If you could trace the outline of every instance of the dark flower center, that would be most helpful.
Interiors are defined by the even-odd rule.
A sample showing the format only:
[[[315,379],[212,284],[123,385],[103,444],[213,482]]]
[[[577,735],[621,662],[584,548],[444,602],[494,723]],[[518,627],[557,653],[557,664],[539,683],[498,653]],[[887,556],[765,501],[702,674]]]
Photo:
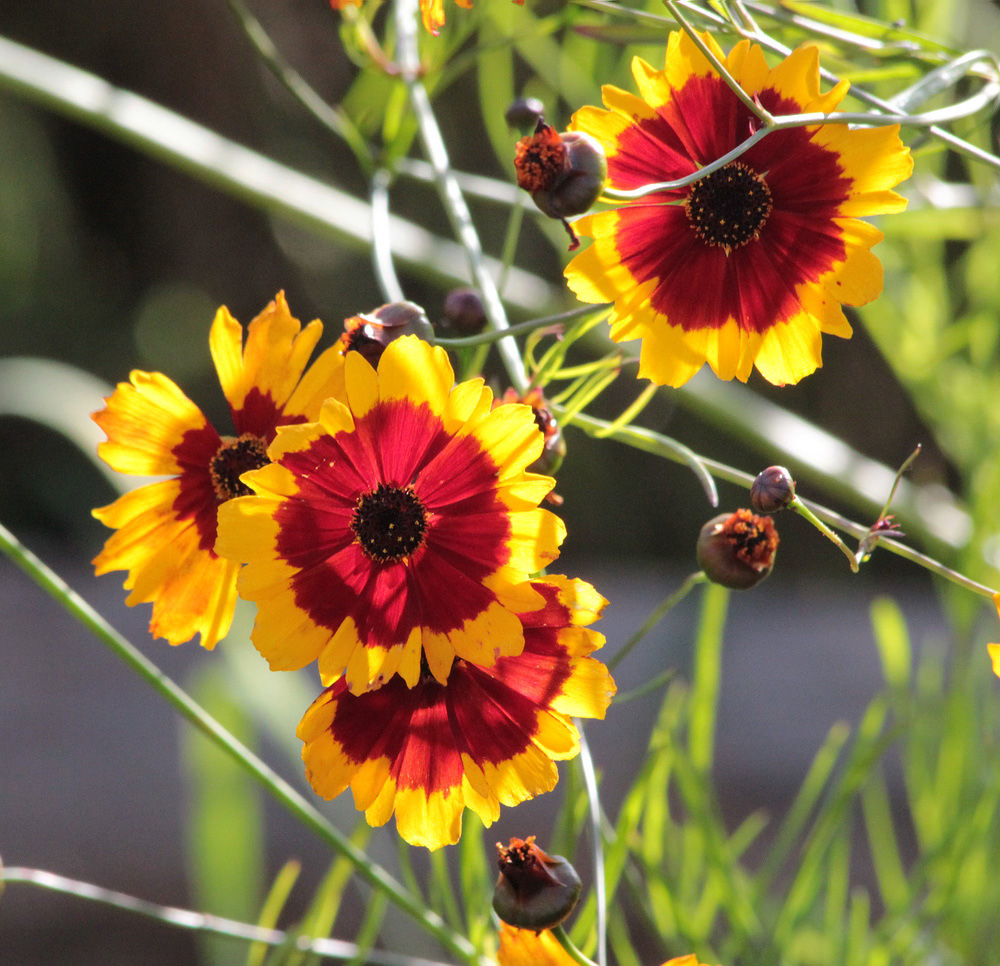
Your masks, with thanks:
[[[240,475],[246,472],[266,465],[270,462],[267,456],[267,445],[263,439],[253,434],[246,433],[237,438],[224,442],[213,456],[209,467],[211,478],[217,499],[221,503],[238,496],[252,495],[252,490],[239,480]]]
[[[762,176],[740,161],[731,163],[695,182],[684,204],[690,222],[698,236],[708,245],[721,246],[727,253],[757,238],[773,209],[770,187]]]
[[[382,563],[400,561],[410,556],[422,545],[427,526],[427,511],[414,493],[412,487],[403,488],[380,484],[375,491],[362,495],[358,500],[351,521],[351,526],[364,552],[370,559]]]
[[[567,153],[566,148],[558,133],[552,126],[540,122],[534,134],[521,138],[516,145],[515,164],[518,187],[530,192],[551,189],[565,170]]]

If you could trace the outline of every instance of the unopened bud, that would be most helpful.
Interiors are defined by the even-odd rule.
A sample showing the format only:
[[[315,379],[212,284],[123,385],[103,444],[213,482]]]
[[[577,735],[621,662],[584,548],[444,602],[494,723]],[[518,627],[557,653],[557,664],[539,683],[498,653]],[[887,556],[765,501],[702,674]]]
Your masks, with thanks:
[[[463,336],[476,335],[484,329],[487,321],[482,300],[478,292],[469,288],[458,288],[449,292],[445,299],[443,310],[443,322],[451,329]]]
[[[508,107],[505,113],[505,119],[509,127],[521,130],[529,130],[535,128],[544,113],[544,105],[539,99],[531,97],[522,97],[514,100]]]
[[[534,134],[521,139],[516,146],[515,163],[518,185],[530,193],[537,207],[550,218],[562,219],[584,213],[590,209],[601,195],[607,175],[607,163],[604,150],[597,140],[585,133],[576,131],[560,133],[540,120]]]
[[[344,332],[340,338],[343,353],[358,351],[371,365],[377,366],[386,345],[404,335],[415,335],[424,341],[434,344],[433,328],[421,307],[409,301],[403,301],[386,304],[368,313],[345,319]]]
[[[779,541],[777,532],[770,517],[759,516],[746,509],[740,509],[731,514],[721,514],[702,526],[697,545],[697,561],[709,580],[732,589],[749,589],[765,578],[771,571]]]
[[[776,465],[767,468],[757,475],[751,487],[750,496],[751,507],[758,513],[769,514],[787,508],[795,497],[795,482],[786,468]]]
[[[493,899],[493,908],[501,920],[513,926],[537,931],[554,928],[567,918],[577,903],[583,885],[572,865],[561,856],[550,856],[535,845],[535,837],[530,835],[527,839],[511,838],[508,848],[497,842],[499,874]]]

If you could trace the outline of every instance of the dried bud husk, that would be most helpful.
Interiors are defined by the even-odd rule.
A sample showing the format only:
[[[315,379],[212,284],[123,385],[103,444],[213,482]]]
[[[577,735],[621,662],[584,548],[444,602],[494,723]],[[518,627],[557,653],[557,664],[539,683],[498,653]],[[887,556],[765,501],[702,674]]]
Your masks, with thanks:
[[[582,887],[580,879],[572,865],[561,856],[550,856],[535,845],[535,837],[530,835],[527,839],[511,838],[508,848],[497,842],[499,874],[493,899],[493,907],[501,920],[515,927],[536,930],[551,929],[563,922],[576,906]]]
[[[472,288],[456,288],[447,294],[443,308],[443,321],[448,328],[463,336],[476,335],[484,329],[487,321],[481,296]]]
[[[544,105],[539,99],[531,97],[520,97],[511,102],[505,113],[505,119],[509,127],[524,131],[535,128],[544,113]]]
[[[604,149],[596,139],[585,133],[575,131],[560,133],[540,119],[534,134],[523,138],[517,143],[515,157],[518,185],[529,192],[537,207],[547,216],[557,219],[564,219],[587,212],[599,198],[607,178],[607,162]]]
[[[560,467],[566,454],[566,445],[560,428],[541,390],[537,388],[533,388],[523,395],[519,395],[514,389],[508,388],[500,399],[494,400],[494,408],[500,404],[519,403],[531,406],[536,423],[543,434],[545,442],[541,456],[527,467],[528,471],[545,475],[554,476]],[[561,497],[553,501],[562,504]]]
[[[773,513],[788,507],[795,497],[795,483],[786,467],[775,465],[768,468],[758,474],[752,485],[750,493],[750,503],[755,512],[765,514]]]
[[[770,517],[759,516],[746,509],[741,509],[731,514],[721,514],[702,526],[697,545],[697,558],[699,565],[710,580],[732,589],[749,589],[761,581],[771,572],[778,544],[778,535]]]
[[[414,303],[406,301],[385,304],[371,312],[345,319],[344,332],[340,338],[343,353],[358,351],[371,365],[377,366],[386,345],[403,335],[414,335],[431,344],[435,342],[433,329],[423,309]]]

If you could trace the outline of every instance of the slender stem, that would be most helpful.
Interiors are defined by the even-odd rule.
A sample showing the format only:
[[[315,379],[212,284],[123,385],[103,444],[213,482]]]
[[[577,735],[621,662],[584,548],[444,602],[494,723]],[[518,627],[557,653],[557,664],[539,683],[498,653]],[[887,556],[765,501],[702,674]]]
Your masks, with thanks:
[[[355,943],[337,939],[297,935],[211,914],[158,904],[90,883],[72,879],[44,870],[20,867],[0,868],[0,883],[19,883],[39,887],[148,917],[178,927],[276,947],[291,944],[295,949],[331,959],[352,960],[364,953],[364,961],[375,966],[446,966],[439,962],[386,951],[364,950]]]
[[[435,341],[442,346],[456,349],[489,344],[508,338],[531,333],[539,329],[559,325],[566,322],[570,322],[594,312],[596,307],[591,304],[565,312],[543,317],[512,325],[502,330],[487,331],[473,336],[458,338],[439,338]]]
[[[591,840],[593,855],[598,949],[597,956],[599,966],[607,966],[607,892],[605,874],[604,842],[601,825],[602,808],[598,788],[597,774],[582,723],[579,719],[574,719],[580,738],[580,759],[588,800]]]
[[[580,966],[599,966],[595,962],[586,957],[575,945],[565,931],[562,926],[557,926],[551,932],[571,959]]]
[[[482,246],[460,186],[450,167],[449,155],[426,89],[420,78],[420,63],[418,41],[419,10],[417,0],[395,0],[395,20],[398,42],[398,55],[402,74],[418,124],[421,140],[434,173],[436,185],[456,238],[464,250],[472,278],[481,295],[489,324],[496,330],[506,329],[509,324],[498,289],[485,264]],[[521,394],[527,389],[528,381],[521,356],[512,342],[505,340],[498,343],[498,349],[506,367],[513,387]]]
[[[749,111],[753,114],[764,124],[769,127],[774,124],[774,118],[765,108],[750,96],[730,73],[724,64],[694,29],[680,11],[678,5],[672,0],[665,0],[665,4],[687,35],[711,64],[722,79]]]
[[[832,529],[828,526],[798,498],[794,497],[787,507],[797,513],[809,522],[840,549],[848,559],[852,572],[859,573],[859,565],[855,555]]]
[[[389,198],[390,172],[380,167],[372,176],[371,191],[372,234],[373,240],[372,251],[373,267],[385,302],[394,302],[403,301],[405,297],[393,264],[391,246]]]
[[[641,626],[629,639],[607,664],[609,670],[614,670],[618,665],[641,641],[648,634],[653,630],[674,607],[678,604],[697,586],[706,582],[707,578],[703,571],[697,571],[687,576],[679,588],[668,596],[656,606]]]
[[[918,443],[915,449],[907,458],[898,469],[886,500],[879,514],[878,519],[883,519],[887,514],[895,495],[902,477],[920,454],[922,449],[922,445]]]
[[[132,92],[114,86],[99,77],[0,36],[0,86],[118,140],[266,212],[282,216],[367,253],[372,242],[370,205],[354,196],[223,137],[213,131]],[[390,218],[392,249],[397,259],[444,285],[467,281],[457,269],[466,254],[460,246],[396,215]],[[512,268],[509,302],[530,312],[554,300],[558,292],[547,281],[520,268]],[[485,257],[486,269],[499,271],[497,260]]]
[[[142,654],[43,562],[20,543],[8,529],[0,523],[0,549],[28,576],[177,710],[181,715],[205,734],[266,788],[285,808],[336,852],[351,861],[357,874],[376,890],[386,893],[395,904],[408,913],[449,951],[470,963],[478,962],[476,951],[466,938],[454,932],[433,912],[427,909],[383,868],[375,863],[338,830],[304,797],[224,728],[180,687]]]
[[[228,6],[260,58],[275,77],[304,109],[327,130],[339,137],[350,147],[362,169],[368,174],[373,170],[373,164],[371,151],[351,119],[341,107],[328,104],[283,58],[271,38],[261,24],[241,0],[227,0]]]
[[[718,497],[713,477],[747,488],[752,485],[755,476],[716,460],[700,456],[672,439],[642,427],[628,426],[608,436],[645,452],[661,456],[690,467],[699,478],[713,507],[718,505]],[[997,590],[973,580],[926,555],[889,537],[879,539],[879,546],[981,596],[992,599]],[[870,534],[870,528],[857,523],[826,507],[799,497],[798,501],[818,518],[861,540]],[[600,429],[610,426],[609,422],[579,412],[574,418],[573,424],[592,437]],[[558,419],[557,406],[552,408]]]

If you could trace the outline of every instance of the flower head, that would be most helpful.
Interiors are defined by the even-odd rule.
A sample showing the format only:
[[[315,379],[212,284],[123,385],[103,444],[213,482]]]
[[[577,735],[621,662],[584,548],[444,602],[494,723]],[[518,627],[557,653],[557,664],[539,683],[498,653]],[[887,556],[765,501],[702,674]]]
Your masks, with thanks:
[[[357,352],[345,356],[346,402],[328,400],[315,423],[283,428],[267,453],[274,462],[243,479],[258,496],[237,499],[222,507],[217,550],[228,559],[249,563],[239,581],[240,594],[259,605],[252,641],[275,670],[300,668],[317,659],[326,684],[346,670],[347,685],[356,695],[400,673],[411,688],[421,679],[423,666],[443,684],[456,657],[491,666],[498,656],[519,654],[523,644],[520,613],[544,606],[543,598],[526,579],[556,558],[565,530],[560,520],[537,506],[555,481],[524,470],[542,451],[543,440],[528,406],[508,405],[491,410],[492,394],[479,378],[456,386],[446,353],[408,335],[387,345],[376,372]]]
[[[992,663],[992,667],[995,674],[1000,678],[1000,644],[994,643],[987,644],[988,653]],[[997,609],[998,617],[1000,617],[1000,593],[993,594],[993,601]]]
[[[583,302],[613,302],[611,336],[618,341],[642,337],[639,375],[661,384],[681,386],[707,362],[720,378],[747,380],[754,366],[773,384],[794,383],[821,365],[821,332],[849,338],[851,330],[840,305],[861,305],[877,297],[882,287],[881,265],[870,250],[883,234],[858,218],[903,210],[906,200],[890,189],[908,176],[913,163],[894,126],[860,129],[832,123],[784,129],[766,135],[736,160],[685,187],[652,194],[616,210],[594,214],[574,223],[574,229],[594,242],[566,267],[569,286]],[[756,116],[740,101],[686,34],[672,33],[662,71],[637,58],[631,64],[640,97],[608,85],[602,91],[607,110],[587,106],[575,113],[571,127],[592,134],[606,148],[610,187],[628,189],[687,176],[737,147],[761,126]],[[846,81],[821,94],[816,47],[802,46],[771,70],[760,48],[743,40],[726,56],[707,33],[703,38],[747,93],[773,114],[832,113],[848,91]]]
[[[308,778],[318,794],[331,799],[351,786],[356,806],[374,827],[386,823],[395,811],[398,833],[410,844],[436,848],[459,840],[463,809],[472,809],[487,826],[498,818],[501,804],[510,806],[553,789],[558,777],[554,762],[576,756],[580,738],[571,716],[602,718],[616,688],[605,666],[589,655],[603,643],[603,637],[586,627],[597,618],[606,601],[587,583],[562,577],[549,577],[531,584],[544,606],[522,612],[524,645],[518,656],[499,657],[491,668],[457,658],[444,685],[424,667],[412,688],[398,675],[376,690],[354,696],[343,677],[325,690],[305,714],[298,728]]]
[[[95,517],[116,530],[94,562],[97,574],[126,569],[127,604],[153,603],[150,633],[177,645],[200,633],[202,646],[211,649],[230,627],[236,597],[235,582],[238,565],[215,554],[218,507],[233,497],[250,492],[238,479],[243,472],[267,463],[266,449],[278,426],[316,418],[323,399],[343,392],[343,360],[335,349],[327,349],[306,372],[307,362],[323,330],[318,320],[303,328],[290,314],[283,292],[249,324],[244,347],[242,327],[223,306],[216,315],[210,331],[210,350],[232,416],[234,435],[222,436],[174,382],[162,374],[136,371],[106,400],[107,406],[93,417],[109,438],[99,446],[99,454],[113,468],[123,473],[172,477],[132,490],[108,506],[93,511]]]

